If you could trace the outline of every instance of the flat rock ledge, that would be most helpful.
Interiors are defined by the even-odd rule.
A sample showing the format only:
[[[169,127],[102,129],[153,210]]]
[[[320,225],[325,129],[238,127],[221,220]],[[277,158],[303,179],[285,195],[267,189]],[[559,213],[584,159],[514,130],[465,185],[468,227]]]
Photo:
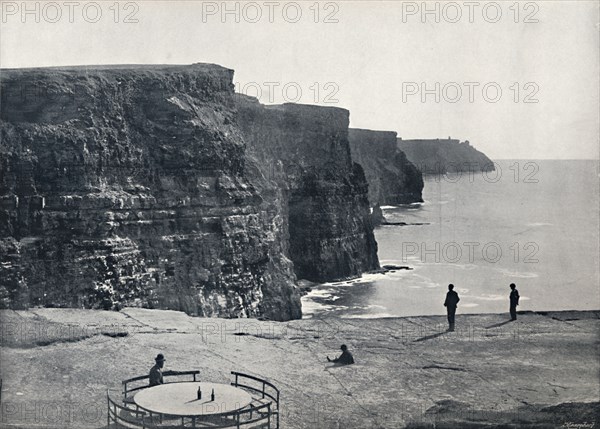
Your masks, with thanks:
[[[443,316],[372,319],[350,319],[328,318],[275,322],[246,319],[193,318],[181,312],[127,308],[119,312],[67,309],[36,309],[25,311],[0,310],[1,327],[0,372],[2,380],[2,428],[106,428],[106,388],[120,392],[120,380],[147,373],[157,353],[164,353],[167,359],[166,369],[200,369],[202,381],[230,382],[230,370],[259,375],[272,381],[281,391],[281,428],[535,428],[586,427],[599,426],[599,341],[600,315],[599,311],[524,312],[516,322],[508,322],[508,314],[457,315],[457,331],[448,333]],[[344,342],[355,356],[356,364],[340,368],[326,363],[326,355],[335,356]]]

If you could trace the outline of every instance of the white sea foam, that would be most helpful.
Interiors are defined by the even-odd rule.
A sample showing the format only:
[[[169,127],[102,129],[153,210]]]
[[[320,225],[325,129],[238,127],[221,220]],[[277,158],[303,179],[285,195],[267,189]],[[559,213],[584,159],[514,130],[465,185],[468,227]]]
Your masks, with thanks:
[[[344,286],[353,286],[353,291],[365,287],[362,282],[373,282],[368,294],[343,290],[344,306],[334,306],[336,316],[375,312],[370,317],[384,317],[377,312],[401,315],[439,313],[448,282],[468,288],[468,293],[457,288],[463,299],[460,304],[478,304],[472,311],[487,313],[508,311],[509,283],[515,282],[520,292],[529,294],[533,298],[521,297],[528,310],[551,310],[563,308],[565,304],[577,309],[597,309],[600,298],[596,282],[588,280],[597,278],[598,260],[598,196],[597,163],[578,161],[541,161],[542,166],[539,170],[539,185],[519,186],[517,193],[513,180],[503,180],[495,184],[488,183],[482,175],[475,175],[473,184],[464,180],[457,183],[426,181],[423,196],[427,203],[412,206],[413,210],[404,206],[384,206],[389,219],[425,225],[408,228],[392,226],[375,230],[382,265],[408,265],[414,270],[401,270],[383,275],[367,275],[353,283],[345,282],[325,286],[340,295]],[[436,263],[429,258],[423,261],[420,255],[407,255],[402,243],[438,243],[442,246],[450,241],[481,243],[474,248],[475,260],[471,263],[463,246],[463,259],[454,264],[443,261]],[[502,251],[501,259],[492,264],[482,256],[483,246],[492,242],[499,244]],[[387,308],[367,311],[352,306],[369,304],[375,301]],[[560,205],[555,200],[557,183],[562,187]],[[501,163],[503,171],[511,166],[510,162]],[[539,259],[537,264],[526,263],[531,258]],[[539,251],[531,247],[530,242],[537,244]],[[412,305],[407,308],[407,299]]]
[[[320,304],[314,301],[304,300],[304,298],[301,302],[302,306],[302,313],[303,317],[306,316],[311,316],[317,313],[321,314],[327,311],[332,309],[333,307],[325,305]]]
[[[345,286],[349,286],[357,284],[368,283],[376,281],[385,278],[386,274],[382,273],[367,273],[357,278],[345,281],[337,282],[328,282],[320,284],[323,286],[331,286],[336,287]]]
[[[356,314],[342,315],[341,318],[346,319],[369,319],[384,318],[397,317],[399,316],[389,313],[367,313],[363,314]]]
[[[475,296],[472,298],[476,299],[488,301],[503,301],[508,299],[506,295],[490,294],[486,294],[482,295]]]
[[[317,313],[321,314],[325,312],[329,311],[335,308],[334,306],[330,305],[322,304],[313,299],[316,296],[310,296],[306,295],[301,298],[302,312],[303,316],[307,315],[311,315]]]
[[[441,266],[447,266],[452,268],[453,269],[459,269],[465,271],[469,271],[474,270],[478,268],[480,268],[473,264],[468,264],[448,263],[443,263],[439,262],[441,263],[436,263],[436,265]]]
[[[540,274],[529,272],[518,272],[507,269],[499,268],[495,269],[497,271],[504,275],[508,277],[521,278],[529,279],[534,278],[538,278]]]
[[[330,289],[323,289],[313,288],[306,296],[306,297],[313,298],[330,298],[332,295],[333,291]]]

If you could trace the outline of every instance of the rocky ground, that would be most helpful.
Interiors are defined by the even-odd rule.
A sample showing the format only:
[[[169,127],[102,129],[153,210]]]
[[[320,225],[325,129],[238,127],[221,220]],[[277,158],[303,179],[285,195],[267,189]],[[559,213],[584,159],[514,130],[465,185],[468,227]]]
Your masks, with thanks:
[[[524,313],[517,322],[507,322],[507,315],[458,315],[456,332],[448,333],[442,316],[362,320],[356,319],[309,319],[286,322],[274,322],[243,319],[197,319],[179,312],[127,308],[120,312],[56,309],[0,312],[1,332],[0,366],[2,381],[2,428],[101,428],[106,426],[106,388],[120,392],[120,380],[147,373],[157,353],[166,354],[166,369],[200,369],[203,381],[229,382],[231,370],[259,375],[272,381],[281,391],[281,422],[283,428],[526,428],[591,427],[600,425],[599,358],[600,312]],[[326,363],[326,355],[335,356],[344,342],[355,355],[356,365],[339,367]]]

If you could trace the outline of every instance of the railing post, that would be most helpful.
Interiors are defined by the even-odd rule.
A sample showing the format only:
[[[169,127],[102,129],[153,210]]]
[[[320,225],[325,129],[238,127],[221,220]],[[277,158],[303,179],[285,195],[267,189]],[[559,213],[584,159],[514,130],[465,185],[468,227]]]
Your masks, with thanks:
[[[280,421],[280,408],[279,403],[280,397],[279,390],[277,390],[277,396],[276,394],[277,400],[277,412],[276,419],[277,429],[279,429]]]
[[[268,406],[268,428],[270,429],[271,427],[271,404],[269,401]]]

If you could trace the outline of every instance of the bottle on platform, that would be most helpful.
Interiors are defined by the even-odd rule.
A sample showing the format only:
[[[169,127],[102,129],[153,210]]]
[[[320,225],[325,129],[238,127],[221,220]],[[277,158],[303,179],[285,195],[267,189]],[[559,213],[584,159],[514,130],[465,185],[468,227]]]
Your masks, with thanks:
[[[212,389],[211,396],[211,401],[214,401],[215,398],[214,389]]]
[[[201,387],[199,385],[197,393],[197,399],[201,399],[202,397]]]

